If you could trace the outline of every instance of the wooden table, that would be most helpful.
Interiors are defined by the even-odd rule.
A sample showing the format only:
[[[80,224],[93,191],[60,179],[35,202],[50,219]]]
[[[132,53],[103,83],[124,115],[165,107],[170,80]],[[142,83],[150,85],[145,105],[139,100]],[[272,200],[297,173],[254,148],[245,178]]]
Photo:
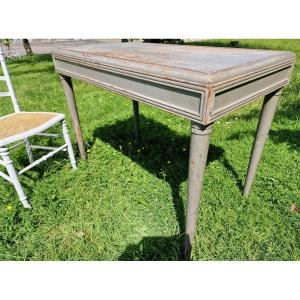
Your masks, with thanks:
[[[253,101],[261,96],[265,96],[245,183],[243,195],[248,196],[272,121],[282,88],[288,83],[296,56],[290,52],[282,51],[247,49],[170,45],[138,43],[115,43],[94,46],[90,45],[59,49],[54,52],[53,57],[56,70],[60,75],[71,116],[81,157],[86,158],[78,114],[72,85],[71,77],[93,84],[133,99],[136,138],[139,134],[139,122],[138,103],[142,102],[191,120],[191,134],[188,179],[188,193],[185,236],[185,257],[189,259],[194,238],[198,211],[209,145],[209,140],[213,123],[217,119]],[[92,107],[93,103],[86,103]]]

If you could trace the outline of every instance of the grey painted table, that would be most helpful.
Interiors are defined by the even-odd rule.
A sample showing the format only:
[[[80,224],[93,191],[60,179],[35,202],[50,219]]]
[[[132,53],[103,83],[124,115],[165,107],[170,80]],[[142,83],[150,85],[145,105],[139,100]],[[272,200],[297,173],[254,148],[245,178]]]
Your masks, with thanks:
[[[223,116],[260,97],[265,96],[244,188],[244,196],[248,195],[271,124],[282,88],[288,83],[295,58],[293,53],[283,51],[187,46],[131,43],[120,44],[89,45],[71,48],[56,49],[53,55],[56,71],[60,74],[73,123],[80,152],[82,159],[86,158],[81,130],[72,84],[71,77],[96,85],[133,99],[136,138],[138,138],[139,126],[138,103],[142,102],[186,118],[191,121],[191,135],[188,180],[188,195],[185,236],[185,257],[189,258],[194,238],[198,211],[209,145],[209,139],[214,121]],[[86,103],[92,107],[93,103]]]

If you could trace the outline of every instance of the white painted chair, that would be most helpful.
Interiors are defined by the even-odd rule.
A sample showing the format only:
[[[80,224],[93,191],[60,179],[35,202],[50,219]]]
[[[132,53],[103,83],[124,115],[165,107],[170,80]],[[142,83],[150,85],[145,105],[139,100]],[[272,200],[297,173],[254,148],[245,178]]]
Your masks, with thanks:
[[[60,113],[46,112],[21,112],[18,104],[6,65],[1,47],[0,48],[0,60],[2,69],[4,76],[0,76],[0,81],[5,81],[7,86],[8,91],[4,92],[0,92],[0,97],[11,97],[12,102],[15,112],[6,116],[0,117],[0,159],[0,165],[6,168],[7,174],[0,171],[0,176],[10,182],[14,187],[22,204],[26,208],[31,208],[23,189],[18,176],[61,151],[68,151],[69,156],[73,169],[77,169],[75,158],[64,115]],[[9,151],[25,142],[25,145],[30,164],[19,172],[17,172],[9,155]],[[35,135],[35,136],[58,137],[64,137],[65,143],[59,147],[50,147],[34,145],[30,145],[28,138]],[[44,131],[52,127],[60,122],[62,126],[62,134],[46,133]],[[32,149],[40,149],[48,151],[50,152],[43,156],[40,159],[34,160]]]

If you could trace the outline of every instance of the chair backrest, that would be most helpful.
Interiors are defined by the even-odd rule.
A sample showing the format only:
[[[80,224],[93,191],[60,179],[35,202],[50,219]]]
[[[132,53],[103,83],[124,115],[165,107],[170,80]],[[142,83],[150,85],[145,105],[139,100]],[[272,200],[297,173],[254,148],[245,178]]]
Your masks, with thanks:
[[[8,91],[0,91],[0,97],[10,97],[12,101],[12,102],[15,112],[19,112],[20,110],[15,94],[10,78],[5,61],[5,59],[2,50],[0,46],[0,59],[1,67],[3,72],[3,76],[0,76],[0,81],[5,81],[7,86]]]

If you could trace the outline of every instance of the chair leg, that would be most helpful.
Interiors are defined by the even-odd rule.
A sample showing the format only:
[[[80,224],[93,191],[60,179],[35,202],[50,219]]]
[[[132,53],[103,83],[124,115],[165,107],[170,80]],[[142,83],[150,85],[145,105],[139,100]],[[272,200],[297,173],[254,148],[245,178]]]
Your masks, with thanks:
[[[75,157],[72,146],[68,131],[68,130],[65,119],[64,121],[63,119],[62,124],[62,130],[65,141],[67,145],[67,148],[71,164],[73,169],[75,170],[77,169]]]
[[[24,140],[24,141],[26,149],[26,150],[30,164],[32,164],[34,162],[34,158],[31,147],[30,146],[29,140],[27,139]]]
[[[21,184],[19,180],[18,175],[15,169],[12,161],[9,155],[8,149],[6,148],[0,148],[0,154],[7,171],[10,181],[14,186],[20,200],[22,204],[25,208],[31,208],[31,207],[24,192]]]

